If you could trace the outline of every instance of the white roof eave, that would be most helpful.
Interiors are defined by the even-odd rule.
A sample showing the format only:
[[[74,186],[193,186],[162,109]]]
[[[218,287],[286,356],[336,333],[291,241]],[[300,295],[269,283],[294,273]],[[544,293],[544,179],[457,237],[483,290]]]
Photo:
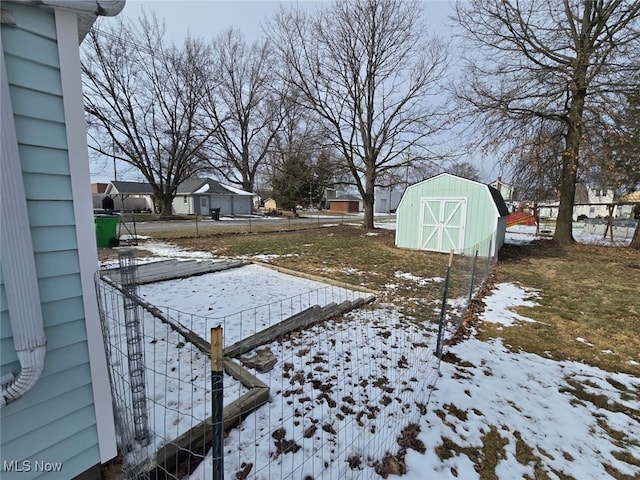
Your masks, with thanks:
[[[62,8],[76,12],[78,19],[78,28],[79,42],[80,44],[93,25],[98,16],[117,16],[124,8],[127,0],[14,0],[15,2],[35,6],[42,6],[54,8]]]

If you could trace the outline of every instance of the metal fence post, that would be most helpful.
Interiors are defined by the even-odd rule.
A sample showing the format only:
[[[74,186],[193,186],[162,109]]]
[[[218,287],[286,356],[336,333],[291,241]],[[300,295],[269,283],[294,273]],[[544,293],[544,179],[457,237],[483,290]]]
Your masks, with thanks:
[[[223,457],[223,352],[222,327],[219,326],[211,329],[211,343],[210,347],[211,367],[212,407],[212,448],[213,464],[212,478],[215,480],[224,480]]]
[[[144,358],[144,345],[142,335],[141,319],[138,305],[132,300],[131,294],[137,295],[138,291],[137,269],[133,250],[119,251],[119,263],[122,287],[125,294],[123,298],[123,308],[125,324],[128,368],[133,411],[134,435],[136,440],[146,445],[150,440],[149,431]]]
[[[468,296],[468,300],[467,305],[471,302],[472,297],[474,288],[475,275],[476,271],[476,267],[477,259],[479,251],[479,244],[476,244],[475,252],[473,261],[472,266],[470,284]]]
[[[438,331],[436,350],[435,354],[440,360],[442,357],[442,347],[444,332],[444,326],[446,318],[446,310],[449,286],[450,282],[450,276],[454,252],[455,251],[451,250],[449,258],[443,294],[442,305],[440,315]]]
[[[491,262],[492,254],[491,256],[492,246],[492,239],[493,241],[492,237],[489,241],[489,247],[487,253],[487,262],[486,267],[485,277],[486,279],[489,275]]]

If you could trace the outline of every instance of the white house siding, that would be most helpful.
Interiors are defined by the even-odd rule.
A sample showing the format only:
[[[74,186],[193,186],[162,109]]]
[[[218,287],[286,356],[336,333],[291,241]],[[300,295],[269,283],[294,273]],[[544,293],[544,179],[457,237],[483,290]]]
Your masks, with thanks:
[[[17,26],[2,25],[2,46],[11,95],[1,101],[11,101],[14,115],[38,278],[47,345],[44,372],[35,387],[21,398],[0,409],[0,448],[3,460],[62,462],[62,471],[56,473],[2,471],[3,480],[32,478],[71,479],[100,462],[100,455],[87,330],[86,310],[79,256],[71,175],[54,14],[52,10],[3,2],[3,9],[13,14]],[[0,374],[17,373],[20,367],[15,354],[3,283],[0,285]]]
[[[403,191],[400,187],[390,188],[378,188],[375,192],[375,196],[374,213],[389,213],[396,210],[403,195]]]
[[[174,199],[172,203],[173,209],[173,213],[177,215],[184,215],[193,214],[193,198],[189,195],[177,195]]]
[[[177,195],[173,202],[173,212],[176,214],[192,214],[197,213],[200,215],[210,215],[210,210],[216,208],[220,208],[220,215],[247,215],[251,213],[252,203],[252,197],[249,195],[186,195],[186,204],[184,201],[185,195]],[[203,197],[205,204],[203,207]]]

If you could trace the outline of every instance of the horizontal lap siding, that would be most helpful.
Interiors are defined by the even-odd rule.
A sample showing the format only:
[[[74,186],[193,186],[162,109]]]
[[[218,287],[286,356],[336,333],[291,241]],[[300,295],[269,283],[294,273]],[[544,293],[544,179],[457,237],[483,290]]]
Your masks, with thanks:
[[[44,373],[35,387],[22,398],[3,408],[1,422],[2,459],[64,462],[63,470],[59,475],[47,474],[46,478],[72,478],[99,462],[99,457],[82,295],[64,112],[53,11],[3,2],[3,6],[14,14],[16,27],[2,26],[2,38],[23,173],[47,342]],[[0,295],[4,311],[0,312],[1,374],[20,369],[15,354],[3,288],[0,284]],[[3,472],[2,478],[26,478],[24,474]]]

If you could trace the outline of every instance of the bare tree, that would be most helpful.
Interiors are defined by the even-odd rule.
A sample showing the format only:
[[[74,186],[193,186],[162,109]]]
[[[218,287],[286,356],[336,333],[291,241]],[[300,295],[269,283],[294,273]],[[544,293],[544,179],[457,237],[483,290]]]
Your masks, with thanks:
[[[205,165],[202,149],[215,129],[201,113],[204,92],[202,76],[206,66],[207,48],[200,42],[188,38],[181,49],[163,44],[164,28],[155,17],[143,14],[136,24],[122,20],[110,27],[101,26],[91,31],[83,53],[82,66],[85,96],[85,104],[90,130],[90,148],[102,154],[127,163],[138,169],[151,186],[162,216],[172,215],[172,202],[179,184],[201,171]]]
[[[282,99],[282,120],[279,128],[274,137],[271,147],[271,164],[276,166],[281,164],[291,157],[305,158],[309,159],[319,155],[319,152],[325,149],[320,122],[314,114],[303,106],[297,92],[286,92]]]
[[[560,204],[554,240],[561,244],[572,243],[572,214],[585,125],[589,117],[607,115],[606,102],[610,100],[609,95],[625,88],[623,77],[629,69],[637,68],[630,60],[640,36],[637,23],[640,12],[640,3],[621,0],[532,0],[525,2],[502,0],[470,0],[456,4],[456,17],[464,32],[468,66],[459,95],[472,107],[472,112],[481,115],[483,129],[492,141],[502,144],[510,140],[517,142],[518,137],[534,138],[527,133],[534,119],[560,124],[563,133],[562,170],[558,181]]]
[[[564,150],[564,131],[560,125],[537,119],[529,123],[529,128],[518,131],[521,135],[512,149],[506,152],[503,162],[507,166],[516,189],[518,200],[531,200],[535,203],[557,199],[559,188],[558,182],[562,168],[562,154]]]
[[[423,26],[420,22],[421,6],[418,2],[399,0],[355,0],[339,1],[311,16],[294,9],[280,11],[270,26],[270,37],[284,64],[283,74],[291,87],[298,91],[305,107],[314,111],[322,120],[324,137],[341,155],[363,200],[365,228],[373,228],[374,187],[379,176],[406,165],[410,148],[418,146],[443,127],[443,119],[429,99],[438,92],[438,83],[446,67],[446,50],[443,43],[435,39],[424,42]]]
[[[626,95],[625,101],[619,110],[614,116],[614,126],[605,139],[604,146],[605,153],[601,168],[620,193],[626,193],[640,190],[640,85]],[[636,226],[630,247],[640,251],[640,220]],[[640,209],[640,205],[635,205],[634,210]]]
[[[480,181],[480,173],[476,166],[474,166],[471,162],[465,161],[459,161],[451,164],[447,170],[451,174],[467,179],[475,181]]]
[[[249,44],[238,30],[228,29],[216,38],[212,44],[210,60],[214,79],[220,79],[208,88],[206,108],[212,120],[220,128],[213,133],[213,141],[209,160],[212,167],[221,177],[247,191],[253,191],[258,173],[267,156],[282,120],[281,111],[281,93],[276,84],[274,59],[269,42],[262,40]]]
[[[321,125],[315,113],[302,106],[297,96],[299,92],[288,92],[282,99],[282,122],[273,140],[264,174],[268,182],[273,186],[273,179],[279,177],[283,169],[293,158],[302,159],[313,174],[317,188],[314,188],[313,201],[309,201],[307,196],[307,203],[314,203],[323,205],[322,198],[325,189],[329,184],[333,184],[341,178],[344,170],[334,157],[334,150],[324,141]]]

